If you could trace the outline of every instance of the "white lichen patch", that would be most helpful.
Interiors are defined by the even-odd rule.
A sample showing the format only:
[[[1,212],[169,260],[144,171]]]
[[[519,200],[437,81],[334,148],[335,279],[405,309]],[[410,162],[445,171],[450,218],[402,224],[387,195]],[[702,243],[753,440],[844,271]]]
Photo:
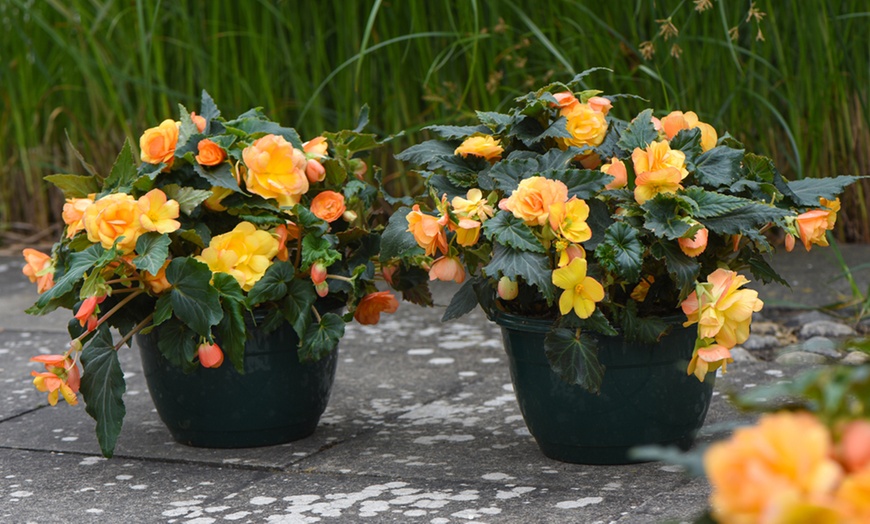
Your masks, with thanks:
[[[441,442],[447,442],[451,443],[462,442],[467,442],[475,439],[474,435],[461,434],[455,435],[437,434],[439,435],[419,437],[412,442],[415,444],[420,444],[429,446]]]
[[[587,497],[579,499],[559,502],[555,506],[560,509],[575,509],[585,507],[589,505],[601,503],[604,499],[601,497]]]

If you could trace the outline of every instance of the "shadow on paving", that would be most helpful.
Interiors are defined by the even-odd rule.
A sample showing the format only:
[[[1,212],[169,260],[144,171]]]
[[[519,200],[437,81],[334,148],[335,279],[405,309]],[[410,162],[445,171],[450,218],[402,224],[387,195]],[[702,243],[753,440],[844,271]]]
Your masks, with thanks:
[[[688,520],[704,507],[709,488],[704,480],[687,477],[678,467],[655,463],[621,466],[566,465],[543,457],[527,431],[515,401],[499,332],[478,310],[458,320],[441,325],[442,308],[426,309],[406,304],[375,326],[350,325],[341,343],[336,383],[330,404],[315,435],[297,442],[265,448],[222,450],[191,448],[174,443],[152,408],[136,349],[121,352],[128,388],[125,398],[127,414],[114,459],[102,460],[93,431],[94,423],[81,406],[47,407],[44,395],[34,390],[29,373],[38,367],[27,360],[32,354],[61,352],[66,346],[66,310],[35,319],[20,312],[36,298],[34,288],[20,273],[18,259],[0,259],[0,376],[4,385],[0,395],[0,521],[19,522],[334,522],[504,522],[653,523],[669,519]],[[726,394],[786,379],[803,369],[762,362],[741,362],[717,379],[714,401],[697,445],[704,446],[738,423],[750,421],[725,402]],[[803,286],[819,285],[818,291],[839,292],[820,277],[815,250],[811,263],[796,255],[782,274],[796,287],[791,292],[762,288],[762,298],[769,301],[821,296],[817,292],[805,293]],[[446,304],[451,287],[439,288],[436,301]],[[870,249],[848,255],[870,259]]]

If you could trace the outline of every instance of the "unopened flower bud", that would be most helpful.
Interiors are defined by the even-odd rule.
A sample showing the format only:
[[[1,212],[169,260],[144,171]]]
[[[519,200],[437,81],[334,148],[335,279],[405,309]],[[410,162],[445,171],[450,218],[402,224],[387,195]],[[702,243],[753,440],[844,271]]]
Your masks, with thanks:
[[[349,223],[355,221],[358,217],[357,213],[351,210],[345,210],[345,211],[342,215],[343,219],[347,222]]]
[[[328,283],[325,281],[315,285],[315,290],[318,296],[322,298],[326,297],[328,295],[329,291]]]
[[[787,252],[791,252],[794,249],[796,240],[794,235],[787,233],[785,239],[785,247]]]
[[[382,269],[382,273],[384,278],[386,282],[392,286],[396,285],[393,280],[393,276],[399,269],[397,265],[385,265]]]
[[[224,358],[223,352],[217,344],[210,344],[202,343],[197,349],[200,362],[205,368],[216,368],[222,365]]]
[[[308,179],[311,184],[313,184],[324,180],[325,176],[325,169],[321,163],[313,159],[308,159],[305,172]]]
[[[319,285],[325,282],[327,275],[327,269],[322,262],[317,261],[313,264],[311,268],[311,280],[315,285]]]
[[[367,171],[367,164],[363,160],[359,159],[350,159],[350,165],[353,170],[354,175],[361,180]]]
[[[518,294],[518,286],[517,282],[512,280],[508,276],[504,276],[499,280],[497,289],[499,297],[503,300],[508,301],[515,299]]]

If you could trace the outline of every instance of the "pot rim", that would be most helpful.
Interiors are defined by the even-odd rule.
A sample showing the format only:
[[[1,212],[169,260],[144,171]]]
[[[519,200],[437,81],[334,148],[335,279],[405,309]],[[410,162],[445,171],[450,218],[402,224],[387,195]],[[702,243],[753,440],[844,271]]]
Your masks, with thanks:
[[[505,328],[534,333],[549,333],[557,320],[545,318],[525,316],[508,313],[500,310],[494,310],[490,319],[500,326]],[[684,319],[679,315],[673,315],[664,317],[657,317],[674,327],[683,327]],[[621,334],[623,330],[619,327],[614,326],[617,332]]]

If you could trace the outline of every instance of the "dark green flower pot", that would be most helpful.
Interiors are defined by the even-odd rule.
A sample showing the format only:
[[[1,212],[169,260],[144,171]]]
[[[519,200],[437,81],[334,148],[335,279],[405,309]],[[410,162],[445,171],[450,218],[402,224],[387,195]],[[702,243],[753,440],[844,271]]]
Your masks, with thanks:
[[[703,383],[685,373],[693,351],[697,329],[677,327],[657,344],[640,344],[626,341],[622,336],[611,337],[599,336],[599,360],[606,368],[600,394],[590,394],[579,386],[566,384],[551,369],[544,352],[544,338],[551,326],[550,322],[499,313],[495,321],[501,326],[505,350],[509,358],[512,381],[520,408],[529,430],[546,456],[564,462],[590,464],[623,464],[637,462],[628,457],[628,449],[643,445],[675,445],[687,450],[704,421],[712,396],[715,374],[708,374]]]
[[[152,399],[159,415],[177,442],[191,446],[215,448],[238,448],[274,445],[305,438],[313,433],[328,402],[334,379],[337,361],[337,349],[318,362],[301,364],[297,356],[298,337],[289,323],[266,335],[249,327],[250,335],[245,348],[244,364],[245,374],[239,374],[227,359],[218,369],[198,368],[190,375],[166,361],[157,346],[157,329],[146,335],[136,335],[144,372]]]

